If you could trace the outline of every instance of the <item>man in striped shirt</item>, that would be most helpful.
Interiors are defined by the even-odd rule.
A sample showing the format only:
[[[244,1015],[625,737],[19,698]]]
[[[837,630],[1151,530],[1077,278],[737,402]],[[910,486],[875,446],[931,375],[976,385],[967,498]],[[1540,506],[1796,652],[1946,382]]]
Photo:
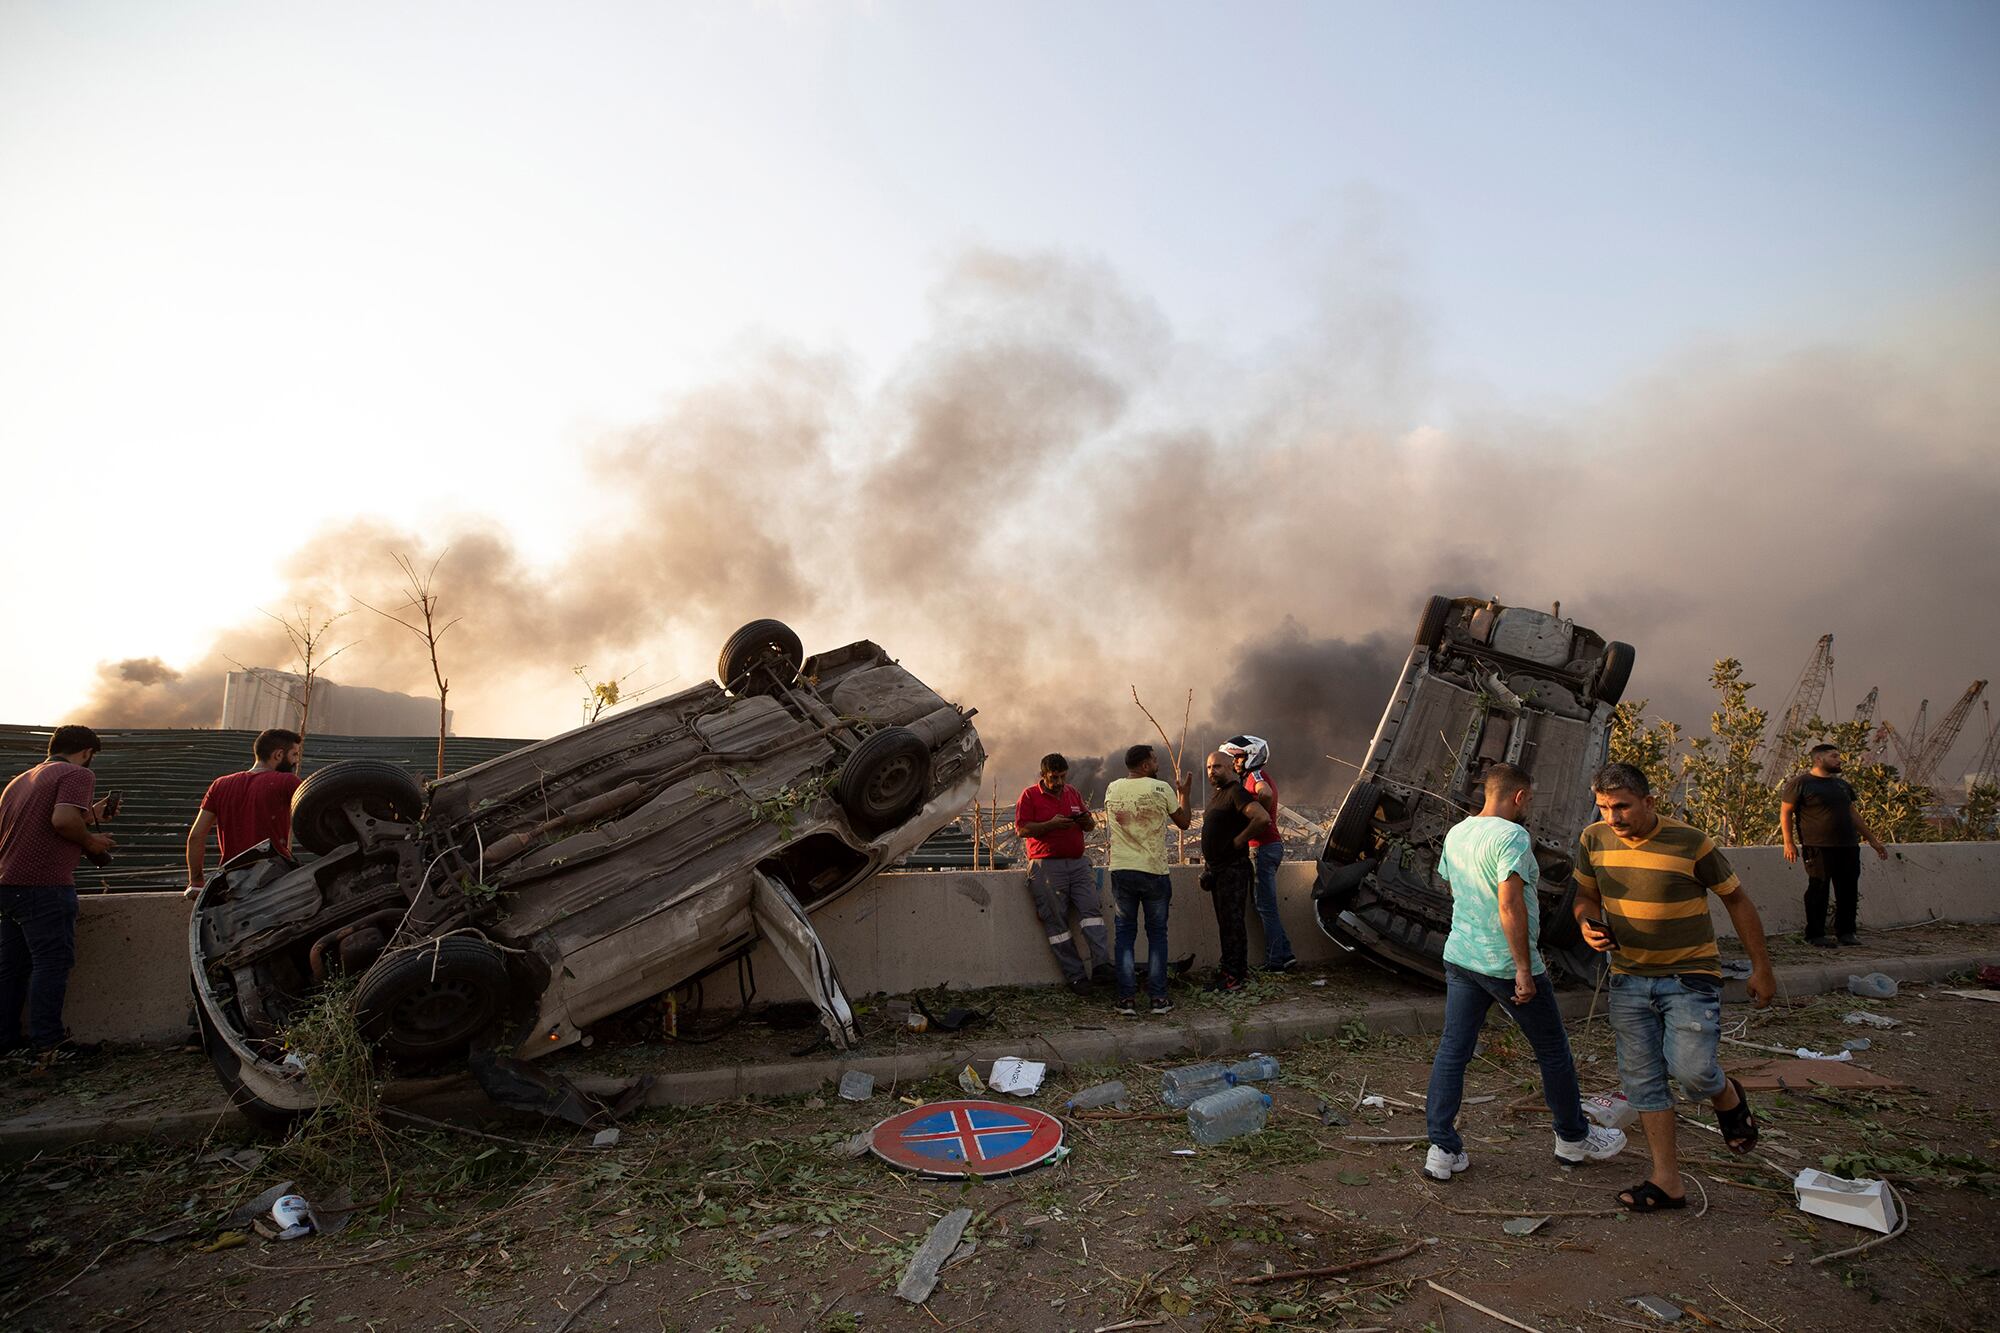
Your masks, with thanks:
[[[1712,1102],[1725,1141],[1734,1152],[1747,1152],[1757,1142],[1757,1123],[1742,1088],[1719,1067],[1721,965],[1706,895],[1720,897],[1754,968],[1747,988],[1756,1008],[1768,1006],[1776,988],[1759,915],[1714,840],[1698,829],[1659,814],[1645,775],[1630,764],[1607,764],[1592,782],[1600,820],[1582,832],[1576,861],[1574,910],[1586,942],[1612,958],[1608,1009],[1625,1096],[1640,1115],[1653,1162],[1651,1177],[1619,1194],[1622,1204],[1637,1213],[1682,1208],[1686,1201],[1677,1152],[1670,1074],[1690,1100]]]

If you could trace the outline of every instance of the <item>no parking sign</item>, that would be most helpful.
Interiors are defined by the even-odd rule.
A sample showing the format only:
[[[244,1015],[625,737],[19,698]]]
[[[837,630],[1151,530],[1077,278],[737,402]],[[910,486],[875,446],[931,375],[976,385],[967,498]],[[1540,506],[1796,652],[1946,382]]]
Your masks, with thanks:
[[[1063,1127],[1056,1118],[1036,1108],[979,1100],[961,1100],[933,1103],[899,1113],[878,1124],[871,1133],[870,1147],[876,1156],[896,1167],[935,1177],[1003,1177],[1047,1162],[1062,1147]]]

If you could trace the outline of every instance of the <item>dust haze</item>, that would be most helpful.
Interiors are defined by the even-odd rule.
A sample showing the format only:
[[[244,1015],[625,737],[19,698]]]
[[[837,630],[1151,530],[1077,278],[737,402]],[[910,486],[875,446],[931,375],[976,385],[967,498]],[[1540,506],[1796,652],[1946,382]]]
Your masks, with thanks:
[[[797,626],[809,651],[871,637],[952,698],[977,709],[1004,805],[1047,750],[1100,757],[1157,737],[1130,700],[1133,685],[1172,733],[1194,689],[1190,753],[1246,730],[1272,742],[1272,770],[1292,800],[1336,801],[1352,773],[1321,755],[1359,760],[1427,595],[1478,595],[1563,611],[1639,652],[1629,696],[1702,729],[1709,663],[1734,654],[1775,711],[1820,632],[1836,633],[1834,706],[1844,713],[1880,684],[1884,717],[1901,720],[1927,695],[1936,715],[1972,677],[2000,670],[2000,631],[1992,614],[2000,393],[1992,328],[1941,328],[1868,346],[1813,346],[1778,352],[1699,348],[1591,407],[1536,413],[1442,380],[1430,360],[1421,312],[1375,276],[1325,283],[1318,314],[1263,365],[1235,365],[1177,336],[1159,310],[1104,263],[979,251],[962,257],[937,282],[929,332],[877,386],[837,355],[780,345],[593,447],[606,513],[555,562],[526,562],[498,516],[416,533],[363,516],[320,529],[285,561],[288,597],[265,610],[400,606],[393,555],[434,560],[446,613],[462,618],[443,643],[460,733],[538,737],[575,726],[573,665],[618,675],[632,662],[678,689],[710,675],[721,640],[741,622],[774,615]],[[105,666],[74,719],[104,726],[214,726],[231,664],[288,666],[292,655],[277,624],[250,608],[198,661],[167,664],[139,644]],[[416,637],[360,609],[333,636],[357,642],[328,673],[340,681],[428,694],[429,664]]]

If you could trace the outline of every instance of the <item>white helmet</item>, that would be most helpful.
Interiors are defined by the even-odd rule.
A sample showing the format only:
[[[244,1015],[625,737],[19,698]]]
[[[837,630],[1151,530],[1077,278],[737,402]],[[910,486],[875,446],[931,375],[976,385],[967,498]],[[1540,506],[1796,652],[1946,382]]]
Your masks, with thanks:
[[[1268,761],[1269,751],[1268,745],[1263,739],[1248,735],[1236,735],[1219,747],[1221,752],[1243,758],[1244,772],[1254,772],[1262,769]]]

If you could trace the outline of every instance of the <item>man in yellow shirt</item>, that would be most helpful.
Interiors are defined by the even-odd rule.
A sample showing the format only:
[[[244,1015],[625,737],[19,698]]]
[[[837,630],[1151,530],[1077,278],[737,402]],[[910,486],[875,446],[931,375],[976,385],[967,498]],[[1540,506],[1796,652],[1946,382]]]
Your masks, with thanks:
[[[1154,1015],[1167,1014],[1173,1008],[1167,997],[1167,929],[1172,887],[1167,868],[1165,829],[1168,821],[1185,830],[1191,819],[1188,802],[1191,775],[1180,775],[1173,787],[1158,778],[1158,761],[1151,746],[1134,745],[1125,754],[1128,776],[1109,783],[1104,801],[1111,835],[1109,865],[1117,914],[1114,953],[1120,1015],[1137,1015],[1135,953],[1139,911],[1144,910],[1148,948],[1148,988]]]

